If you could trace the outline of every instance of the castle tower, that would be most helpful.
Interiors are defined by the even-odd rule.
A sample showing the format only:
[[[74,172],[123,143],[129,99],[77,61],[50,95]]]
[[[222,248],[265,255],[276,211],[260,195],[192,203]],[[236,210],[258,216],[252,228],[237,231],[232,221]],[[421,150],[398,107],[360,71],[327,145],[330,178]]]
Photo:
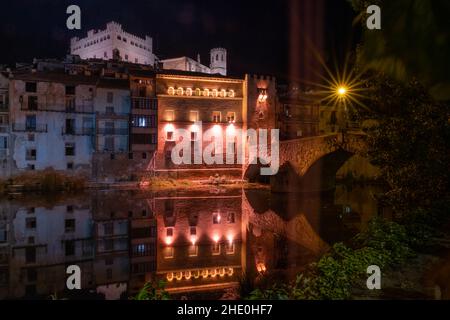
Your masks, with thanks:
[[[220,74],[224,76],[228,75],[227,74],[227,53],[226,49],[222,48],[214,48],[210,50],[211,60],[210,64],[211,74]]]

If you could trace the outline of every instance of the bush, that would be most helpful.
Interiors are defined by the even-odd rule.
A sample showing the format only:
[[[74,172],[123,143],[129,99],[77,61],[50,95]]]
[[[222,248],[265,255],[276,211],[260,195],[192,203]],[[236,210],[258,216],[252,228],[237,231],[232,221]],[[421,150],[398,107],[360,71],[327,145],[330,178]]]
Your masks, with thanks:
[[[299,300],[308,299],[330,299],[334,300],[347,299],[351,297],[352,288],[363,282],[363,276],[366,276],[367,266],[376,265],[382,268],[393,267],[404,262],[414,254],[409,245],[409,239],[405,228],[397,223],[375,218],[370,223],[366,231],[359,234],[353,241],[355,249],[348,247],[342,243],[335,244],[328,253],[323,256],[318,262],[311,265],[310,270],[297,276],[295,281],[286,285],[275,284],[268,289],[263,290],[257,289],[250,294],[249,298],[253,300],[268,299],[282,300],[287,299]]]
[[[131,298],[131,300],[169,300],[170,296],[168,292],[166,291],[165,290],[166,282],[161,280],[162,281],[156,282],[147,282],[144,286],[138,293],[136,296]]]

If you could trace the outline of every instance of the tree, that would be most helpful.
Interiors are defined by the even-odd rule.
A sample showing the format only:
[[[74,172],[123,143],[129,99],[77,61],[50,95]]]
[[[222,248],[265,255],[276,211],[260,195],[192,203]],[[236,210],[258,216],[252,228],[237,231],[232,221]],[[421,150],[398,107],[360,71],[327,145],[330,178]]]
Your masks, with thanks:
[[[414,76],[436,100],[450,100],[450,64],[448,60],[450,56],[450,23],[448,23],[450,14],[450,1],[446,0],[363,0],[349,0],[352,4],[354,9],[359,13],[358,18],[363,26],[363,42],[359,56],[359,63],[372,70],[383,73],[406,84]],[[368,16],[366,12],[368,6],[375,4],[381,6],[382,26],[381,30],[369,30],[365,27]]]

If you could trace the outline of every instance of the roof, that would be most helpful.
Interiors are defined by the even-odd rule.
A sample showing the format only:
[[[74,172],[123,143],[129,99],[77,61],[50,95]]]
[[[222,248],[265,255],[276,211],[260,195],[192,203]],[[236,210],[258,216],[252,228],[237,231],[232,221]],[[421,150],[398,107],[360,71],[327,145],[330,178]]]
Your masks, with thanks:
[[[45,72],[39,71],[33,72],[27,71],[25,72],[21,71],[17,72],[13,72],[13,79],[19,80],[30,81],[36,81],[49,82],[62,83],[74,85],[95,85],[98,80],[98,76],[89,76],[77,74],[78,75],[73,75],[60,72]]]

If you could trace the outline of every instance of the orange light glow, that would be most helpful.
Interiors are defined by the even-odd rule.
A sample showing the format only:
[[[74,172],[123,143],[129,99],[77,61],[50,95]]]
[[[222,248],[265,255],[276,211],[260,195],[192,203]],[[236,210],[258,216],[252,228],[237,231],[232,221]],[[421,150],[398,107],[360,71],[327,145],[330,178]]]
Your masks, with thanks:
[[[218,242],[220,238],[218,234],[215,234],[213,237],[214,242],[218,243],[216,242]]]
[[[219,125],[214,125],[213,127],[213,131],[214,135],[218,136],[219,135],[221,134],[222,130],[221,126]]]
[[[165,242],[167,245],[171,245],[173,242],[173,236],[168,236],[165,238]]]
[[[195,244],[197,240],[197,236],[193,235],[190,237],[190,238],[192,245],[196,245]]]
[[[173,132],[174,130],[175,129],[173,124],[169,123],[170,124],[166,124],[164,128],[166,132]]]
[[[227,237],[228,240],[230,244],[232,244],[234,240],[234,238],[233,234],[229,234]]]

